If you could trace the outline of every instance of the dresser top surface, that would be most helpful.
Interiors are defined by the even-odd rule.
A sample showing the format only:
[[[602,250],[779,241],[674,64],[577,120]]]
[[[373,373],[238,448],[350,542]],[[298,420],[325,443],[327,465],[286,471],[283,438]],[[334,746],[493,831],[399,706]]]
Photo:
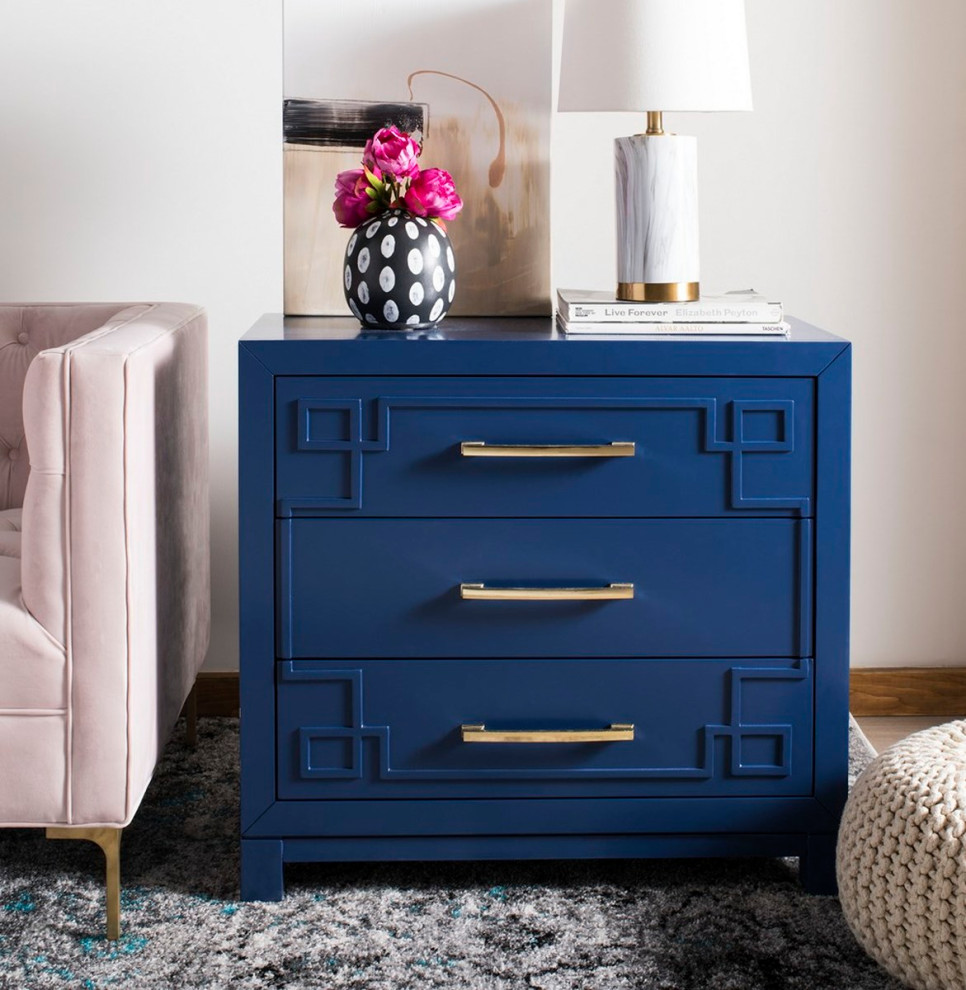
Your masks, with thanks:
[[[564,335],[549,317],[483,318],[448,318],[435,330],[412,333],[364,330],[353,317],[290,317],[267,313],[243,337],[240,344],[276,374],[531,375],[816,375],[850,346],[846,340],[791,317],[788,336]]]

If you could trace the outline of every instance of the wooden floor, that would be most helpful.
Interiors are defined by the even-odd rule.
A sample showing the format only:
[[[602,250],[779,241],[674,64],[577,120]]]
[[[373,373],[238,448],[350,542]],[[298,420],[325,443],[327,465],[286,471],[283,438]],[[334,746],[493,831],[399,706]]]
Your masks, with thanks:
[[[863,716],[856,719],[863,732],[877,752],[881,751],[896,742],[914,732],[951,721],[963,716]]]

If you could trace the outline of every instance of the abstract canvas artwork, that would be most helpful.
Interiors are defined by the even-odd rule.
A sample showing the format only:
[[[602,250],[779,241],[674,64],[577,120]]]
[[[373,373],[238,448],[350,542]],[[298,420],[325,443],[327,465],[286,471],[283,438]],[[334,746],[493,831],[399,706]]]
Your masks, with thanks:
[[[449,170],[465,203],[461,215],[446,225],[458,260],[458,290],[451,313],[467,315],[542,315],[551,313],[549,171],[551,92],[551,0],[301,0],[284,0],[284,136],[285,312],[290,315],[348,314],[342,288],[342,261],[349,232],[337,225],[331,210],[337,173],[359,166],[365,141],[380,127],[391,123],[422,138],[421,165]]]

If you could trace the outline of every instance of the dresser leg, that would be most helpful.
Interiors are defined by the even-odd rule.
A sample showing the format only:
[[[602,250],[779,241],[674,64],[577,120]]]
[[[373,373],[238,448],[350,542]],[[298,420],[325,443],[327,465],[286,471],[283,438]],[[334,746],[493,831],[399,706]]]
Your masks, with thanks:
[[[807,841],[807,852],[799,858],[800,882],[806,892],[812,894],[833,895],[837,894],[837,885],[835,868],[836,852],[836,835],[809,835]]]
[[[278,901],[284,898],[283,854],[283,841],[275,839],[242,839],[241,844],[241,900],[246,901]]]

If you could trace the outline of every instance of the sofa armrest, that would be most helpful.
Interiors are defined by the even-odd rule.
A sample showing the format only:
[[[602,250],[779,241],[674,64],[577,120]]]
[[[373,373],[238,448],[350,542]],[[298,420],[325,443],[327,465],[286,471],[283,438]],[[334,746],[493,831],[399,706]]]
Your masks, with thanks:
[[[164,303],[128,307],[96,331],[38,355],[28,370],[24,395],[24,421],[32,465],[24,502],[22,561],[23,601],[31,613],[66,650],[68,686],[68,815],[70,823],[126,824],[135,811],[207,649],[210,620],[207,358],[207,318],[198,306]]]

